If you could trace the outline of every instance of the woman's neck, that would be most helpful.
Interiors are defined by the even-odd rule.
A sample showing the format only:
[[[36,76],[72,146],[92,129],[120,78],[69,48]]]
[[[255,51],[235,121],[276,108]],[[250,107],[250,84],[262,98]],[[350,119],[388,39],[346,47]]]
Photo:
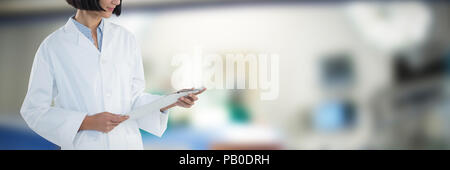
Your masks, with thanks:
[[[77,10],[77,12],[74,18],[75,18],[75,20],[84,25],[92,30],[94,30],[97,28],[101,21],[102,17],[94,12],[90,11],[82,10]]]

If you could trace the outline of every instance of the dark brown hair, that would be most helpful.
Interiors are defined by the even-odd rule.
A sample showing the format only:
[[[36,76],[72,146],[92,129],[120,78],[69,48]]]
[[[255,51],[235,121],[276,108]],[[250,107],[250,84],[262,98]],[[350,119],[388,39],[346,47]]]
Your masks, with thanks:
[[[66,0],[66,2],[72,6],[77,9],[86,10],[101,11],[105,11],[100,5],[99,0]],[[113,12],[116,16],[120,16],[121,12],[121,10],[122,2],[117,6],[116,7]]]

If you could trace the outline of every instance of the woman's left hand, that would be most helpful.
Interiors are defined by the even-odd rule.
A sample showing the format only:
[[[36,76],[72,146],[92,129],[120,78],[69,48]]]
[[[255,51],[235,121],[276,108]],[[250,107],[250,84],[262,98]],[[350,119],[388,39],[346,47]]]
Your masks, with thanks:
[[[202,89],[202,90],[196,93],[190,94],[189,95],[184,97],[180,97],[177,102],[173,104],[161,109],[162,112],[167,110],[173,107],[178,106],[186,108],[190,108],[196,103],[194,102],[198,100],[197,94],[198,95],[202,93],[207,89],[205,88]],[[180,91],[187,90],[187,89],[184,89]],[[194,89],[192,88],[193,89],[189,89],[190,90]]]

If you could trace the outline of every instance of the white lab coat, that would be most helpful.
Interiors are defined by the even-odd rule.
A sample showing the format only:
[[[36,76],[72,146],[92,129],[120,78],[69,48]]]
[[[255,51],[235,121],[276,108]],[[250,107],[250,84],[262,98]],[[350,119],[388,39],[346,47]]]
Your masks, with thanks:
[[[137,107],[150,102],[161,96],[144,93],[145,84],[143,67],[140,49],[133,35],[122,27],[105,20],[102,49],[101,53],[77,28],[70,18],[67,23],[46,38],[40,46],[35,56],[29,81],[28,91],[24,100],[20,113],[30,128],[46,139],[58,145],[63,149],[144,149],[139,128],[161,137],[167,127],[168,113],[154,112],[138,120],[128,120],[120,124],[107,134],[99,131],[89,130],[78,131],[81,124],[86,115],[91,115],[105,111],[118,114],[123,114]]]

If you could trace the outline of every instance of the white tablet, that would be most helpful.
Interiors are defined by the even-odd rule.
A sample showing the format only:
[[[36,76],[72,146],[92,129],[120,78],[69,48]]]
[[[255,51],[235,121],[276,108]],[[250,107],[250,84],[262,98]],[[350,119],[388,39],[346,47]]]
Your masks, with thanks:
[[[192,94],[200,92],[203,88],[199,89],[191,89],[179,91],[178,92],[167,95],[164,96],[148,104],[141,106],[136,109],[129,112],[124,115],[130,115],[129,119],[138,119],[147,114],[160,111],[160,109],[168,106],[177,102],[178,98]]]

